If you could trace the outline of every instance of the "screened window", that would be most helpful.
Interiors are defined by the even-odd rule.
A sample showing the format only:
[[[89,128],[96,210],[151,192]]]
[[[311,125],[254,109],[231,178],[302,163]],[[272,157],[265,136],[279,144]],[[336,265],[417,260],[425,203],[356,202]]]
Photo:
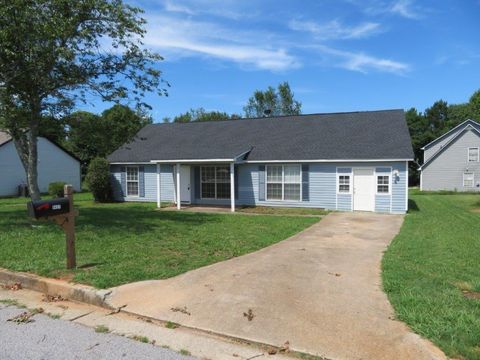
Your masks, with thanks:
[[[139,196],[139,182],[138,167],[127,167],[126,170],[126,176],[127,196]]]
[[[475,187],[474,186],[474,174],[472,173],[464,173],[463,179],[463,183],[464,187],[471,188]]]
[[[377,193],[382,194],[387,194],[389,193],[390,181],[390,176],[388,175],[380,175],[378,176],[377,177]]]
[[[338,180],[338,192],[341,193],[350,193],[350,182],[351,176],[349,175],[339,175]]]
[[[468,151],[468,162],[479,162],[480,153],[479,152],[479,148],[469,148]]]
[[[201,168],[201,197],[207,199],[230,199],[230,171],[229,166],[205,166]]]
[[[266,178],[267,200],[284,200],[301,201],[301,165],[270,165],[266,167]]]

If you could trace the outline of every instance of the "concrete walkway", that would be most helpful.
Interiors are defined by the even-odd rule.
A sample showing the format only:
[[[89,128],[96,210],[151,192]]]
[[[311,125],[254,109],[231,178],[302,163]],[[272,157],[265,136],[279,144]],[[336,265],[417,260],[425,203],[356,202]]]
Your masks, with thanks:
[[[138,282],[115,288],[108,300],[110,304],[117,307],[127,305],[126,311],[230,336],[280,346],[288,341],[291,349],[333,359],[442,359],[444,355],[428,342],[411,332],[403,323],[393,320],[393,312],[385,294],[381,291],[380,263],[382,254],[403,223],[403,216],[363,213],[332,213],[310,228],[286,240],[257,252],[192,271],[168,280]]]

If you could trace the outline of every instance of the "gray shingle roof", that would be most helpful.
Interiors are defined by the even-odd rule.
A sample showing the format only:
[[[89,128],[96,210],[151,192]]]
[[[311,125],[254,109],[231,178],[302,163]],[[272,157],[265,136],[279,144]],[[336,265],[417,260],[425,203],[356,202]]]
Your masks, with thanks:
[[[0,146],[10,141],[11,139],[10,135],[9,135],[5,132],[0,131]]]
[[[147,162],[153,160],[173,160],[232,159],[249,150],[246,160],[251,161],[284,160],[371,160],[394,159],[413,159],[412,145],[403,110],[385,110],[360,112],[321,114],[204,122],[156,124],[148,125],[139,132],[133,141],[120,147],[108,157],[110,162]]]

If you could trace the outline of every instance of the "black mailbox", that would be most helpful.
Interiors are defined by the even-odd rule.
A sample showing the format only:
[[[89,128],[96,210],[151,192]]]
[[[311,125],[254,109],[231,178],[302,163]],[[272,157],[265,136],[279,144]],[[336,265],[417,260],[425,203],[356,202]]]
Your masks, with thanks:
[[[30,216],[36,219],[50,217],[58,215],[65,214],[70,212],[70,204],[68,198],[58,198],[56,199],[48,200],[32,201],[27,204],[28,212]]]

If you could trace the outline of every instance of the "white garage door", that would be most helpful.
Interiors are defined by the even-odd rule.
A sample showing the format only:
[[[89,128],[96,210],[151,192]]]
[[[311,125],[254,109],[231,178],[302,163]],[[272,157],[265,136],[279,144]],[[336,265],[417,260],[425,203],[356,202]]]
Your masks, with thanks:
[[[361,211],[375,211],[375,198],[374,169],[354,169],[353,190],[354,194],[353,199],[353,206],[354,210]]]

